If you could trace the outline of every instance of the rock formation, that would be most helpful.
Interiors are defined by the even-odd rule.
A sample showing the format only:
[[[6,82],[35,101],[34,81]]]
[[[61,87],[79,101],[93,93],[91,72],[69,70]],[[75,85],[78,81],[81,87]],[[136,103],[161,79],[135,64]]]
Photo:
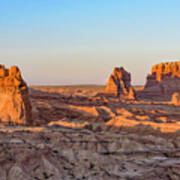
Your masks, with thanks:
[[[147,76],[147,81],[144,87],[144,89],[141,93],[146,96],[149,97],[163,97],[169,99],[170,99],[173,93],[180,91],[180,60],[179,62],[175,62],[161,63],[156,65],[152,67],[152,71],[150,75]]]
[[[171,103],[177,106],[179,106],[180,104],[180,97],[179,93],[174,93],[172,96],[171,102],[173,102]]]
[[[131,77],[130,73],[129,73],[122,67],[118,68],[115,68],[112,75],[110,77],[105,89],[105,93],[117,96],[120,97],[118,96],[124,95],[128,96],[130,88],[131,88]]]
[[[0,65],[0,122],[4,123],[17,124],[21,124],[23,125],[30,124],[32,119],[31,118],[31,106],[29,98],[28,89],[28,88],[21,76],[20,70],[16,66],[12,66],[10,69],[5,69],[4,65]]]
[[[135,100],[136,100],[136,93],[133,87],[130,87],[128,97],[128,99]]]

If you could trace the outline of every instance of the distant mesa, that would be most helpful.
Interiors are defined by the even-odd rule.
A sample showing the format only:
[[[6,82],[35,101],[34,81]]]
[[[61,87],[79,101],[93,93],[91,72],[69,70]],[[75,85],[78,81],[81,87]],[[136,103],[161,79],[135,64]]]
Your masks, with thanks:
[[[119,97],[123,96],[130,97],[131,99],[135,98],[135,92],[132,87],[131,84],[131,74],[126,71],[123,67],[117,68],[118,67],[114,68],[113,74],[110,77],[107,84],[104,92],[107,94],[112,95]]]
[[[152,67],[152,71],[150,75],[147,78],[147,82],[145,86],[145,88],[147,88],[158,84],[158,83],[163,81],[164,80],[168,80],[178,78],[176,79],[180,79],[180,61],[178,62],[172,62],[162,63],[155,65]]]
[[[141,95],[147,97],[162,97],[168,99],[170,99],[173,93],[178,92],[180,91],[180,61],[178,62],[173,62],[161,63],[154,66],[152,68],[151,74],[147,76],[147,80],[145,85],[143,91],[141,91]]]
[[[24,125],[31,124],[32,122],[31,105],[28,92],[28,88],[21,75],[21,73],[18,67],[14,66],[13,65],[10,69],[6,69],[4,65],[0,65],[0,122],[10,124],[19,124]]]

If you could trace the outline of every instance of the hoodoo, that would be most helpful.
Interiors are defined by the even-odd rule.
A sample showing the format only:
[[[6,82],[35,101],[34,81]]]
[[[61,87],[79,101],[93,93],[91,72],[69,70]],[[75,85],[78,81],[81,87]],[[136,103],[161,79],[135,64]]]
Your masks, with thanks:
[[[32,122],[32,114],[31,105],[28,92],[28,87],[24,81],[21,75],[21,73],[18,67],[14,66],[13,65],[10,69],[6,69],[4,65],[0,65],[0,121],[1,123],[14,124],[19,124],[24,125],[31,124]]]
[[[114,68],[113,74],[110,77],[107,84],[105,89],[105,93],[117,96],[119,97],[119,96],[123,95],[128,97],[130,90],[131,88],[132,90],[131,81],[131,77],[130,73],[128,73],[123,67],[117,68],[118,67]]]

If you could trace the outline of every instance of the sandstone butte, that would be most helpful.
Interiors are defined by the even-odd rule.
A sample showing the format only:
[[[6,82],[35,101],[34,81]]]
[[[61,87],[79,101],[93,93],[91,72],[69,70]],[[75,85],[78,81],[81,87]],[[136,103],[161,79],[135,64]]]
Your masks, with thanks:
[[[2,123],[15,125],[16,124],[27,125],[32,123],[32,110],[28,92],[28,88],[21,75],[21,73],[18,67],[14,66],[13,65],[10,69],[6,69],[4,65],[0,65],[0,116],[0,122]]]
[[[110,77],[107,84],[105,89],[105,93],[113,95],[118,96],[118,97],[124,95],[122,96],[126,96],[132,98],[130,99],[135,98],[135,92],[132,87],[131,84],[131,74],[126,71],[123,67],[117,68],[118,67],[114,68],[113,74]],[[129,94],[130,92],[130,96]]]
[[[153,66],[151,72],[151,74],[147,76],[147,80],[145,85],[143,91],[141,92],[143,97],[143,93],[150,96],[151,97],[155,96],[158,97],[162,96],[167,98],[170,99],[173,93],[178,92],[180,91],[180,61],[178,62],[173,62],[161,63]]]

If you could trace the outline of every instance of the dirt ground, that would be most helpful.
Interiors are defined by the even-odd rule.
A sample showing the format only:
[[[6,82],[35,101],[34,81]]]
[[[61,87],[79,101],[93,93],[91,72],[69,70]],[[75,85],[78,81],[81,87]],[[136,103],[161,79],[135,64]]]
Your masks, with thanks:
[[[81,88],[34,87],[30,89],[30,94],[33,110],[33,126],[29,127],[5,127],[2,125],[0,129],[0,180],[29,179],[34,179],[38,180],[47,179],[51,180],[68,179],[88,179],[107,180],[111,179],[134,180],[154,180],[165,179],[180,180],[180,108],[167,101],[136,100],[127,100],[114,97],[98,96],[101,87]]]

